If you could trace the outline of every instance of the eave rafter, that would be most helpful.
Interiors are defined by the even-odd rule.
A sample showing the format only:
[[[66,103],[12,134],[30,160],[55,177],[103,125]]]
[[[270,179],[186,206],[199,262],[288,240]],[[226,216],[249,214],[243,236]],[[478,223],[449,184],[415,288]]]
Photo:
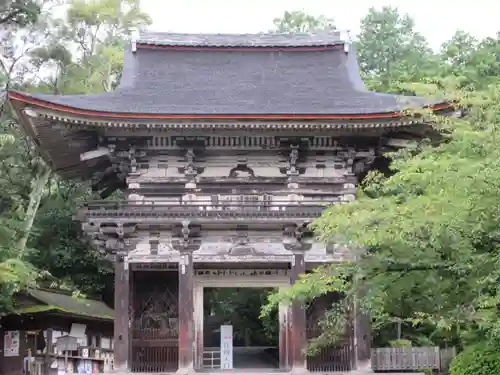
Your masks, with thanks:
[[[287,126],[282,121],[287,121],[294,125],[310,121],[326,121],[325,127],[332,126],[336,122],[345,122],[348,127],[357,128],[363,125],[356,126],[356,122],[367,123],[373,125],[391,123],[391,118],[395,124],[406,120],[412,122],[417,121],[414,117],[410,117],[401,112],[370,113],[362,114],[209,114],[175,114],[121,113],[101,112],[65,106],[34,98],[18,92],[8,92],[9,100],[19,102],[26,106],[37,108],[37,112],[56,120],[79,124],[89,124],[95,126],[106,124],[112,124],[116,127],[130,126],[134,124],[149,127],[161,127],[166,125],[158,126],[157,122],[170,124],[175,123],[179,125],[186,121],[201,126],[198,122],[209,121],[211,125],[215,122],[223,123],[227,121],[233,123],[237,121],[243,124],[248,121],[255,121],[269,123],[277,120],[280,127]],[[450,103],[442,103],[431,106],[432,111],[442,111],[452,108]]]
[[[58,121],[69,130],[80,129],[87,127],[95,128],[126,129],[132,130],[167,131],[184,129],[191,130],[234,130],[235,128],[245,130],[312,130],[316,131],[329,130],[349,131],[355,133],[369,130],[384,129],[395,129],[423,124],[421,120],[407,117],[382,119],[331,119],[298,119],[280,121],[280,119],[236,119],[232,120],[216,119],[212,120],[208,119],[166,119],[162,121],[153,119],[136,119],[130,118],[125,120],[121,119],[110,119],[84,118],[61,114],[54,114],[43,111],[39,114],[50,120]]]

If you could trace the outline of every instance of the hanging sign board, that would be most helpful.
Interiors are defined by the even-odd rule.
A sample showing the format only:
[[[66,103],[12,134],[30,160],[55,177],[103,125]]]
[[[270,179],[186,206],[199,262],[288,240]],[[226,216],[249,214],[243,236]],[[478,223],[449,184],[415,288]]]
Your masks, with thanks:
[[[257,278],[259,277],[280,276],[285,277],[289,275],[289,271],[285,269],[194,269],[195,276],[210,277],[253,277]]]
[[[222,325],[220,330],[221,334],[221,370],[228,370],[233,369],[233,325]]]
[[[18,331],[6,331],[4,334],[4,357],[12,357],[19,356],[20,336],[20,332]]]

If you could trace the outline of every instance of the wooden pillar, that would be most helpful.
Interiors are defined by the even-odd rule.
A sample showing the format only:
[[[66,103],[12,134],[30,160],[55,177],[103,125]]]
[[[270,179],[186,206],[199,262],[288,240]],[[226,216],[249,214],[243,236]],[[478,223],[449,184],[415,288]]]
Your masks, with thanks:
[[[130,294],[129,271],[128,263],[126,257],[117,257],[115,264],[115,279],[114,302],[115,319],[114,320],[114,370],[117,372],[128,372],[129,366],[128,362],[129,358],[129,298]]]
[[[133,329],[134,322],[136,318],[136,313],[134,309],[135,304],[136,292],[135,294],[136,288],[136,274],[133,269],[129,269],[128,276],[129,294],[128,292],[129,300],[129,308],[128,310],[129,316],[128,349],[128,366],[131,370],[133,366]]]
[[[302,303],[298,302],[293,302],[291,308],[291,339],[292,351],[291,349],[292,357],[292,371],[297,372],[306,372],[306,358],[304,354],[304,350],[307,346],[306,327],[306,311]],[[304,253],[294,254],[294,259],[291,266],[291,270],[290,281],[292,284],[299,279],[299,275],[305,273],[306,269],[305,266]]]
[[[192,252],[187,253],[182,253],[179,265],[179,288],[178,292],[179,306],[179,360],[178,373],[184,373],[191,372],[193,368],[194,329],[194,320],[193,283],[193,271]]]
[[[287,305],[281,304],[279,306],[279,367],[281,370],[290,369],[291,366],[289,360],[289,309]],[[280,292],[283,292],[284,288],[280,288]]]
[[[46,334],[45,338],[46,342],[46,346],[45,350],[43,366],[43,374],[49,374],[50,372],[50,366],[52,361],[53,355],[52,357],[53,351],[53,329],[51,328],[47,328],[46,330]]]
[[[195,353],[194,366],[197,370],[202,368],[203,362],[203,347],[204,343],[203,340],[204,336],[203,331],[204,306],[203,295],[203,286],[198,284],[194,288],[194,314],[195,336]]]

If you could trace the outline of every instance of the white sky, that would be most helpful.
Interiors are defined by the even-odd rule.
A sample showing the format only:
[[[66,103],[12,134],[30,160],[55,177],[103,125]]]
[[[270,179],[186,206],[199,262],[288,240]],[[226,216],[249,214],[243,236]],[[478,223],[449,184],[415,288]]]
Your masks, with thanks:
[[[417,30],[425,36],[433,48],[438,48],[440,44],[450,38],[457,29],[462,29],[471,33],[477,37],[494,36],[500,29],[499,15],[500,11],[500,4],[493,0],[476,0],[472,2],[463,0],[463,3],[450,0],[346,0],[342,1],[324,0],[252,0],[248,1],[236,0],[141,0],[141,8],[152,16],[153,24],[150,29],[156,31],[184,32],[193,33],[199,32],[214,33],[250,33],[270,30],[273,26],[272,21],[275,17],[282,15],[285,10],[302,10],[315,15],[323,15],[334,18],[338,29],[349,30],[355,35],[359,30],[359,21],[371,6],[378,8],[387,5],[397,7],[401,12],[410,14],[415,20]]]

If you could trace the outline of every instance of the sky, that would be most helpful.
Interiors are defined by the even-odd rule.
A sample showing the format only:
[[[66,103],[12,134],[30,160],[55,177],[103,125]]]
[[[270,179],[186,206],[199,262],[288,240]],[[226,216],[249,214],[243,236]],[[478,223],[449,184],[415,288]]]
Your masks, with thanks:
[[[350,31],[353,36],[359,32],[359,22],[371,6],[380,9],[383,5],[396,7],[403,13],[408,13],[416,21],[416,29],[426,37],[432,47],[436,49],[453,35],[456,29],[464,30],[479,38],[495,35],[500,29],[500,2],[485,0],[466,1],[462,3],[449,0],[345,0],[341,1],[323,0],[252,0],[248,1],[214,0],[140,0],[142,9],[152,16],[153,24],[149,29],[153,31],[161,31],[195,33],[253,33],[267,31],[273,27],[272,20],[282,15],[285,10],[302,10],[314,15],[323,15],[333,18],[338,29]]]

